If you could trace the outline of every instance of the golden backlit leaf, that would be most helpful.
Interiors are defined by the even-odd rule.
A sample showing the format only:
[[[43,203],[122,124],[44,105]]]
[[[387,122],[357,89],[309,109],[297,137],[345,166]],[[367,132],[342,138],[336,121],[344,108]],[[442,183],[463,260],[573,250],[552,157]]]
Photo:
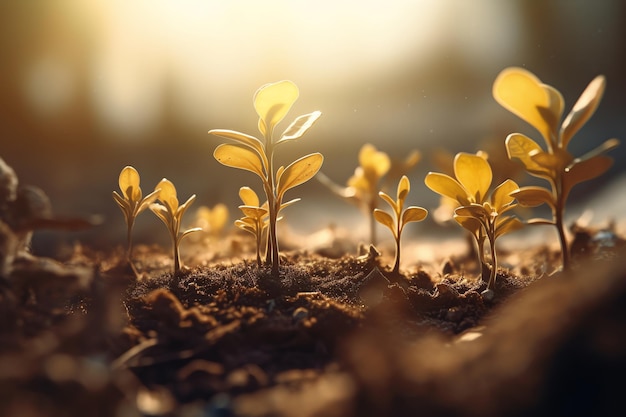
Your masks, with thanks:
[[[490,200],[492,205],[496,212],[501,213],[502,209],[506,206],[513,202],[515,198],[510,196],[510,193],[518,189],[519,187],[517,183],[513,180],[507,179],[497,187],[493,190]]]
[[[271,134],[274,128],[286,115],[298,97],[299,93],[297,86],[292,82],[288,80],[284,80],[275,83],[267,84],[258,89],[254,96],[254,106],[257,113],[264,122],[262,133],[266,136]]]
[[[294,198],[296,199],[289,200],[288,202],[281,203],[279,210],[279,212],[281,211],[285,208],[290,206],[295,203],[300,201],[302,199],[298,198]]]
[[[288,141],[297,139],[304,135],[309,128],[314,124],[321,115],[321,111],[315,111],[315,112],[297,117],[287,129],[283,133],[277,143],[282,143]]]
[[[414,206],[410,206],[403,212],[401,220],[402,225],[406,224],[410,222],[419,222],[423,220],[427,217],[428,211],[421,207]]]
[[[458,181],[447,175],[439,173],[429,172],[425,178],[425,185],[433,191],[443,196],[451,198],[461,205],[469,205],[471,202],[468,197],[466,190],[460,185]]]
[[[542,83],[542,85],[549,97],[550,107],[538,107],[537,109],[543,118],[548,129],[544,135],[544,137],[550,145],[550,149],[554,149],[558,147],[557,141],[558,129],[561,118],[563,113],[564,101],[561,93],[553,87]]]
[[[318,171],[321,167],[323,162],[323,156],[319,153],[313,153],[298,159],[286,167],[280,178],[278,179],[277,190],[278,200],[279,202],[286,191],[299,185],[311,179]]]
[[[544,178],[550,178],[550,171],[540,165],[531,158],[531,155],[534,155],[544,151],[536,142],[524,135],[519,133],[515,133],[508,135],[505,141],[505,145],[509,159],[519,159],[529,173],[536,176]]]
[[[386,212],[379,209],[375,209],[373,213],[376,220],[377,221],[382,224],[388,227],[392,232],[394,236],[395,238],[396,236],[396,226],[394,221],[392,217],[387,213]]]
[[[537,186],[525,186],[511,192],[511,197],[515,198],[521,206],[528,207],[535,207],[544,204],[554,207],[556,203],[552,194],[548,189]]]
[[[555,224],[554,221],[549,220],[540,218],[534,218],[526,221],[526,224],[531,225],[549,225],[553,226]]]
[[[389,171],[391,163],[389,156],[385,152],[379,151],[371,144],[364,144],[360,150],[359,155],[359,163],[366,173],[373,173],[375,176],[375,180],[379,179]]]
[[[478,219],[489,217],[488,216],[492,213],[488,213],[485,208],[481,205],[477,204],[470,204],[472,205],[463,206],[456,208],[454,212],[456,216],[467,217],[472,217]]]
[[[505,108],[519,117],[534,127],[548,140],[550,128],[538,108],[551,109],[551,102],[549,93],[539,79],[532,73],[522,68],[516,67],[511,67],[505,69],[499,74],[494,82],[493,89],[493,95],[496,101]]]
[[[196,199],[196,195],[195,194],[191,196],[175,211],[175,216],[178,218],[179,222],[186,211]]]
[[[168,210],[164,205],[158,203],[154,203],[149,206],[149,207],[152,212],[167,226],[169,231],[170,225],[170,218]]]
[[[566,148],[573,135],[580,129],[595,112],[603,95],[605,87],[605,76],[596,76],[586,88],[579,98],[574,106],[562,124],[561,134],[562,148]]]
[[[520,229],[524,227],[524,224],[520,220],[515,217],[503,217],[498,219],[496,226],[495,235],[495,239],[503,235]]]
[[[555,149],[553,153],[544,152],[542,151],[530,154],[530,159],[535,163],[550,173],[555,172],[561,172],[570,164],[573,159],[572,155],[565,150],[561,149]]]
[[[404,201],[406,197],[410,190],[410,182],[407,176],[403,175],[399,182],[397,190],[397,200],[399,205],[402,206],[404,205]]]
[[[235,220],[235,226],[252,234],[255,235],[257,234],[256,228],[256,224],[252,223],[253,224],[250,224],[245,221],[249,220],[253,222],[251,219],[243,218],[245,219],[241,219]]]
[[[126,198],[127,199],[133,201],[139,201],[142,196],[140,186],[140,177],[137,171],[134,167],[130,166],[125,166],[120,173],[118,181],[120,189]]]
[[[182,239],[190,234],[197,232],[203,231],[204,230],[200,227],[195,227],[186,230],[179,235],[178,237],[178,241],[179,243]]]
[[[607,171],[611,166],[613,162],[612,158],[604,155],[599,155],[572,165],[565,173],[563,177],[563,195],[566,197],[571,189],[577,184],[598,177]]]
[[[214,129],[207,132],[210,134],[232,140],[249,147],[255,150],[260,156],[265,154],[265,149],[263,143],[257,138],[253,136],[242,133],[237,131],[222,129]]]
[[[154,189],[160,189],[158,196],[158,199],[162,202],[168,205],[172,212],[176,212],[178,208],[179,204],[177,196],[177,192],[175,187],[173,183],[165,178],[163,178],[157,185]]]
[[[214,152],[214,156],[217,161],[226,166],[242,169],[255,173],[265,181],[265,176],[262,163],[257,153],[246,147],[240,145],[222,144],[217,147]]]
[[[239,196],[243,203],[247,206],[253,206],[257,207],[261,204],[257,194],[249,187],[245,186],[240,188],[239,192]]]
[[[254,219],[261,218],[267,214],[267,210],[259,207],[257,206],[252,206],[242,205],[238,207],[241,210],[245,216]]]
[[[468,230],[477,240],[479,237],[481,228],[483,227],[481,222],[474,217],[462,216],[456,214],[452,217],[454,217],[455,221],[459,224],[465,229]]]
[[[455,156],[454,165],[455,176],[460,184],[464,187],[468,194],[474,198],[476,202],[483,202],[491,184],[492,178],[492,171],[488,161],[478,155],[460,152]]]
[[[382,191],[379,192],[379,197],[386,201],[389,206],[395,211],[393,212],[398,212],[400,208],[396,201],[393,200],[389,195]]]

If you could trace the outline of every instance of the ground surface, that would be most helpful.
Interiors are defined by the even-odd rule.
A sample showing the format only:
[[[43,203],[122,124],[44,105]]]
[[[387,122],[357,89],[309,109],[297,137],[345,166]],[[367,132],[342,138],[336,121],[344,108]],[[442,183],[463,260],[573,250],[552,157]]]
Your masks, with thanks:
[[[471,254],[434,265],[414,265],[395,278],[386,271],[389,260],[369,247],[354,255],[341,254],[340,241],[310,251],[285,251],[279,279],[273,279],[265,268],[259,269],[252,256],[236,257],[232,254],[250,253],[249,241],[238,235],[211,241],[209,255],[199,240],[186,256],[192,268],[177,277],[168,272],[172,264],[160,248],[140,246],[133,252],[139,279],[118,253],[96,253],[77,246],[63,262],[29,257],[17,259],[8,279],[3,278],[0,305],[0,415],[39,416],[91,415],[112,416],[167,415],[200,416],[356,416],[449,415],[472,416],[532,415],[622,415],[621,395],[626,364],[626,277],[619,258],[624,255],[623,241],[609,230],[595,231],[580,229],[574,240],[575,268],[567,273],[554,273],[559,261],[558,253],[544,246],[502,254],[504,268],[498,271],[497,297],[492,301],[482,300],[485,284],[478,278]],[[510,257],[519,262],[508,268]]]

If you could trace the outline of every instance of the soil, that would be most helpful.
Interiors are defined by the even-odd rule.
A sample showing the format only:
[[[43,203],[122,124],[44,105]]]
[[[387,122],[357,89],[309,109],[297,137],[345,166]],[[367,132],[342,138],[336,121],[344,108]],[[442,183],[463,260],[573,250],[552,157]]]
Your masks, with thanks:
[[[123,261],[122,248],[107,254],[76,246],[62,262],[25,254],[18,256],[0,280],[0,410],[1,416],[387,416],[452,416],[623,415],[622,393],[626,387],[626,274],[621,259],[626,253],[624,241],[610,230],[578,229],[572,247],[576,262],[570,271],[558,272],[559,254],[544,246],[514,253],[523,263],[514,269],[499,268],[495,300],[487,301],[480,295],[487,285],[476,276],[472,254],[437,265],[416,266],[395,277],[388,272],[389,259],[380,256],[375,247],[363,248],[358,256],[326,250],[283,252],[279,279],[255,263],[249,240],[237,234],[220,238],[220,250],[206,251],[206,242],[197,241],[187,255],[187,265],[197,265],[174,277],[169,256],[160,247],[136,246],[132,266]]]

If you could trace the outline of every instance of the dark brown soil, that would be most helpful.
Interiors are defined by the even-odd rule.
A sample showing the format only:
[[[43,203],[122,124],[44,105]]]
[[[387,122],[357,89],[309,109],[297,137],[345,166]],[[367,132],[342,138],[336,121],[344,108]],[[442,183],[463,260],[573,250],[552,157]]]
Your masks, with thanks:
[[[372,248],[361,256],[345,255],[335,259],[303,251],[286,252],[278,279],[251,261],[212,259],[177,276],[162,271],[170,267],[159,248],[137,247],[135,268],[143,272],[137,280],[131,267],[120,261],[120,253],[102,254],[77,247],[64,263],[29,256],[16,260],[10,275],[0,281],[0,416],[131,416],[150,415],[203,416],[440,416],[621,415],[626,365],[626,278],[620,257],[625,255],[622,240],[613,235],[600,242],[598,233],[581,229],[573,250],[578,260],[572,271],[550,274],[536,264],[536,259],[550,259],[549,272],[558,261],[558,255],[541,248],[520,254],[525,262],[514,270],[499,269],[497,295],[493,302],[483,300],[484,283],[470,274],[472,259],[457,259],[427,272],[421,268],[394,278],[387,271],[387,263]]]

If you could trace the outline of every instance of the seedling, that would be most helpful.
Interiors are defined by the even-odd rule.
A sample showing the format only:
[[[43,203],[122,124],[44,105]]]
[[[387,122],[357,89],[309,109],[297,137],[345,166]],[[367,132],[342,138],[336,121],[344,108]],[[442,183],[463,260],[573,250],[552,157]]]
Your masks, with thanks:
[[[431,172],[426,175],[425,182],[430,189],[458,203],[454,217],[459,224],[471,233],[477,243],[480,264],[485,272],[487,266],[484,257],[484,240],[489,239],[491,258],[490,274],[488,282],[488,290],[494,290],[497,268],[497,259],[495,245],[496,240],[499,236],[520,228],[522,224],[516,217],[501,215],[515,207],[514,200],[509,194],[518,188],[517,184],[511,180],[506,180],[495,189],[488,199],[487,195],[492,181],[492,171],[488,162],[483,156],[466,153],[458,153],[454,160],[454,170],[456,179],[444,174]]]
[[[393,211],[393,217],[384,211],[377,209],[373,210],[373,215],[378,222],[388,227],[392,233],[396,244],[396,249],[394,265],[391,273],[395,276],[399,275],[400,260],[401,236],[404,226],[411,222],[418,222],[424,220],[428,214],[427,210],[421,207],[411,206],[404,209],[405,200],[410,190],[410,184],[409,179],[403,175],[398,184],[397,191],[397,197],[395,201],[387,194],[383,192],[379,192],[379,196],[389,204]]]
[[[265,260],[271,264],[273,277],[277,277],[279,273],[279,251],[276,230],[276,224],[284,195],[289,190],[311,179],[319,170],[323,162],[323,156],[319,153],[309,154],[289,164],[286,168],[282,166],[274,171],[274,151],[277,146],[297,139],[304,135],[322,113],[318,111],[297,117],[280,136],[278,140],[274,140],[274,130],[277,124],[282,121],[300,94],[297,87],[292,81],[281,81],[276,83],[268,84],[258,89],[254,96],[254,107],[259,117],[258,128],[264,140],[237,131],[216,129],[208,133],[235,141],[237,144],[221,144],[214,150],[214,158],[223,165],[253,172],[261,178],[268,203],[269,228],[268,233],[268,252]]]
[[[196,198],[195,194],[190,197],[185,203],[179,205],[176,188],[172,182],[163,178],[156,187],[158,198],[163,204],[153,203],[149,206],[152,211],[158,218],[162,220],[169,232],[173,244],[174,274],[176,275],[180,272],[181,266],[179,247],[183,238],[193,232],[201,231],[202,229],[198,227],[192,228],[180,233],[183,215]]]
[[[552,219],[531,219],[526,223],[554,225],[558,232],[562,253],[563,268],[567,269],[569,265],[569,252],[564,224],[564,212],[566,200],[573,186],[584,181],[592,179],[606,172],[612,164],[612,159],[602,154],[616,147],[620,142],[616,139],[609,139],[595,149],[578,158],[569,153],[567,148],[573,136],[594,113],[602,97],[605,87],[605,78],[599,75],[591,81],[559,128],[559,123],[563,114],[564,102],[561,93],[553,87],[542,83],[533,73],[521,68],[507,68],[500,73],[494,82],[493,95],[498,103],[537,129],[541,134],[546,144],[546,150],[530,138],[520,133],[513,133],[508,136],[505,143],[509,158],[519,160],[529,174],[547,180],[551,188],[533,186],[523,187],[511,193],[522,206],[532,207],[546,204],[552,209]]]
[[[229,211],[226,205],[221,203],[218,203],[212,208],[206,206],[202,206],[198,208],[195,214],[195,224],[206,232],[213,236],[219,236],[223,231],[229,219]]]
[[[262,264],[261,257],[261,243],[263,232],[267,226],[266,218],[268,213],[267,204],[260,206],[260,201],[256,193],[250,187],[240,187],[239,195],[244,205],[238,206],[245,216],[235,221],[236,226],[250,233],[255,237],[257,266],[260,268]]]
[[[158,188],[146,196],[142,198],[142,191],[140,187],[140,178],[139,174],[135,168],[131,166],[125,166],[122,170],[119,176],[119,185],[122,195],[113,190],[113,198],[120,208],[124,215],[127,227],[127,258],[129,262],[131,258],[132,244],[132,232],[135,220],[138,215],[147,208],[157,199],[159,191]]]

